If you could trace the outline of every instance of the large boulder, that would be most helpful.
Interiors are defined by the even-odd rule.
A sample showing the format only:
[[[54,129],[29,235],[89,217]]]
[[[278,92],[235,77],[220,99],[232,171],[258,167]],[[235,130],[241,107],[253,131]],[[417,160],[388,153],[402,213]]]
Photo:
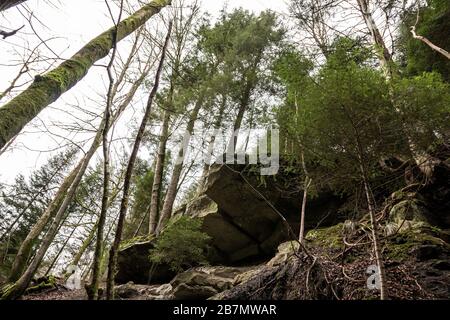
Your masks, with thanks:
[[[252,262],[257,263],[272,256],[280,243],[297,237],[302,195],[302,191],[299,187],[301,180],[299,176],[291,176],[281,173],[275,176],[259,176],[258,172],[242,165],[214,165],[211,169],[205,189],[205,193],[199,196],[186,206],[185,214],[195,217],[203,218],[203,231],[213,238],[212,244],[216,251],[216,258],[214,262],[218,262],[228,265],[233,265]],[[331,225],[339,221],[338,210],[344,200],[326,191],[320,193],[317,197],[308,200],[308,211],[305,222],[305,229],[315,228],[319,225],[326,226]],[[287,179],[291,180],[290,184],[285,183]],[[292,180],[297,181],[293,187]]]
[[[175,276],[174,272],[170,270],[169,266],[165,264],[153,264],[149,259],[149,251],[154,247],[153,238],[138,237],[122,243],[118,255],[118,272],[116,276],[116,282],[122,284],[130,282],[141,284],[159,284],[168,282]]]
[[[237,277],[256,269],[258,267],[230,267],[217,266],[213,267],[200,267],[191,269],[177,275],[170,283],[173,289],[172,292],[174,299],[181,300],[197,300],[206,299],[226,290],[230,289],[235,285],[241,282],[236,280]]]

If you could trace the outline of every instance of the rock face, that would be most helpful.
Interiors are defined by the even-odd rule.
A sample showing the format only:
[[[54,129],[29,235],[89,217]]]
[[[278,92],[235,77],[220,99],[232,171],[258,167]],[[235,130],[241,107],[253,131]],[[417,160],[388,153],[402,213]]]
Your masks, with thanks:
[[[218,262],[231,265],[270,258],[276,252],[277,246],[281,243],[297,236],[302,191],[297,188],[285,185],[286,179],[281,173],[276,176],[266,176],[264,181],[260,181],[261,177],[257,174],[249,173],[244,165],[216,165],[211,168],[204,194],[199,197],[186,207],[186,215],[203,218],[203,230],[213,238],[213,245],[217,250],[217,258]],[[324,226],[331,225],[339,221],[339,217],[336,213],[342,203],[342,199],[324,191],[316,198],[308,201],[309,214],[306,218],[305,227],[309,229],[320,224]],[[288,178],[295,181],[295,177]]]
[[[116,282],[122,284],[130,282],[141,284],[159,284],[169,282],[175,275],[175,273],[169,269],[168,265],[153,265],[149,260],[149,250],[153,248],[153,239],[147,239],[138,238],[130,240],[126,245],[121,246],[118,257],[118,272],[116,276]]]
[[[159,285],[146,286],[148,285],[139,285],[129,282],[129,283],[121,285],[115,287],[115,291],[116,295],[119,299],[140,300],[173,300],[172,290],[172,286],[169,284]]]
[[[200,195],[189,203],[184,205],[173,213],[188,215],[203,220],[202,230],[212,238],[211,245],[213,249],[209,257],[210,263],[229,266],[256,265],[273,257],[279,244],[297,237],[299,226],[299,217],[302,194],[299,175],[281,172],[275,176],[265,176],[263,181],[257,168],[252,174],[252,167],[241,165],[214,165],[211,169],[205,189],[205,193]],[[158,266],[154,268],[151,278],[149,278],[151,264],[148,260],[149,250],[153,247],[152,239],[138,239],[123,247],[119,253],[119,272],[116,279],[120,283],[134,282],[140,284],[156,284],[170,281],[174,275],[166,266]],[[341,218],[336,213],[343,201],[331,193],[323,192],[315,198],[309,200],[305,228],[310,229],[318,225],[325,226],[336,224]],[[210,295],[206,291],[203,296]]]
[[[234,286],[245,280],[242,275],[258,270],[258,267],[243,267],[239,268],[229,267],[201,267],[197,268],[194,268],[178,275],[170,282],[173,289],[173,295],[175,299],[182,300],[206,299],[226,290],[230,289]]]

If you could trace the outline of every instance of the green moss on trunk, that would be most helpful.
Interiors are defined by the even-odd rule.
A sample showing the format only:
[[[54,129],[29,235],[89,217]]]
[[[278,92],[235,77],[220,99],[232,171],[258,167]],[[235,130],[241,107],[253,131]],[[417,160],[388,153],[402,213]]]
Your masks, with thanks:
[[[113,35],[115,31],[115,26],[100,35],[87,44],[71,58],[63,63],[53,70],[42,76],[37,76],[30,87],[13,99],[0,109],[0,150],[13,137],[21,131],[25,125],[35,117],[47,106],[58,99],[60,96],[71,88],[84,78],[90,68],[95,62],[107,56],[113,45]],[[156,0],[144,6],[118,25],[117,34],[117,40],[118,42],[132,33],[154,15],[158,13],[164,6],[172,4],[170,0]]]

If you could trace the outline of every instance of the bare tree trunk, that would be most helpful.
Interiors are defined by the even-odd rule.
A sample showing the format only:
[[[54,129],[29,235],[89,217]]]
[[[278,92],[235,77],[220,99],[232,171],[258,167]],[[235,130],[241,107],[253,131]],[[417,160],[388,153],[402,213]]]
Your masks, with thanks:
[[[77,223],[77,226],[73,228],[70,234],[66,238],[63,244],[60,249],[52,260],[49,267],[48,267],[46,273],[45,271],[45,276],[47,276],[53,268],[58,260],[63,251],[74,234],[80,224],[84,218],[86,214],[85,213],[81,215],[81,216]]]
[[[98,225],[98,220],[94,225],[93,227],[86,238],[83,242],[80,248],[70,264],[71,265],[78,266],[80,260],[86,250],[92,242],[96,234],[97,227]]]
[[[185,154],[184,155],[185,150],[189,144],[191,136],[192,135],[195,123],[198,117],[199,112],[203,105],[205,97],[205,93],[202,88],[202,90],[194,108],[191,113],[184,137],[176,158],[175,163],[172,174],[171,180],[168,187],[164,201],[163,207],[161,211],[160,218],[156,230],[156,234],[160,234],[160,233],[172,215],[173,205],[175,201],[177,193],[178,185],[181,175]]]
[[[116,29],[115,26],[95,38],[69,59],[65,61],[59,66],[45,75],[37,76],[32,85],[5,105],[0,108],[0,150],[13,137],[19,133],[27,123],[37,116],[40,111],[59,98],[62,94],[70,89],[80,81],[85,76],[92,65],[97,61],[107,56],[113,45],[113,35]],[[171,0],[155,0],[147,4],[119,24],[117,28],[117,41],[120,41],[135,31],[149,19],[156,14],[164,7],[171,4]]]
[[[162,185],[164,166],[166,150],[166,145],[167,143],[169,130],[170,112],[169,110],[165,110],[158,150],[158,154],[155,165],[154,178],[153,182],[149,214],[149,235],[155,234],[157,225]],[[168,94],[173,94],[173,87],[171,87],[171,93]]]
[[[27,260],[30,255],[32,248],[42,231],[47,225],[49,221],[56,213],[63,199],[70,189],[71,185],[74,185],[75,192],[81,180],[91,159],[101,144],[103,131],[105,127],[105,115],[104,115],[97,132],[89,149],[77,165],[71,172],[61,185],[51,203],[27,235],[25,239],[22,243],[15,258],[8,280],[9,283],[18,280],[26,266]],[[114,114],[111,121],[111,125],[117,120],[132,100],[137,90],[144,80],[150,69],[149,60],[144,70],[125,97],[123,101],[117,109]],[[126,68],[124,68],[120,77],[126,72]],[[81,179],[74,182],[77,176]],[[69,201],[67,205],[71,202]]]
[[[206,184],[207,177],[209,173],[211,159],[213,154],[215,144],[216,136],[217,131],[220,129],[222,123],[225,110],[227,102],[227,97],[224,93],[222,96],[222,101],[219,110],[218,115],[214,124],[214,134],[212,135],[208,145],[207,154],[207,158],[205,159],[205,163],[202,172],[202,174],[199,180],[199,185],[196,193],[201,193]]]
[[[378,238],[378,223],[376,219],[374,206],[367,177],[367,174],[363,164],[360,165],[365,191],[365,193],[369,210],[372,228],[372,233],[374,250],[376,261],[378,267],[380,284],[380,297],[382,301],[388,299],[388,289],[386,285],[386,277],[385,270]]]
[[[361,12],[367,27],[376,45],[379,46],[379,51],[377,53],[383,69],[388,77],[392,77],[392,70],[391,66],[392,60],[392,56],[389,50],[386,45],[384,40],[377,26],[370,10],[368,0],[357,0],[359,8]]]
[[[227,149],[227,154],[231,155],[235,153],[236,151],[239,133],[241,127],[245,112],[247,111],[250,99],[250,92],[246,93],[240,105],[233,127],[233,131]]]
[[[129,191],[131,184],[131,180],[134,166],[140,146],[151,112],[153,101],[157,93],[164,62],[172,28],[172,22],[170,22],[164,45],[162,49],[161,58],[155,78],[155,82],[147,102],[146,110],[137,134],[127,167],[124,183],[123,192],[123,197],[121,203],[119,217],[115,237],[109,255],[108,274],[106,296],[108,300],[114,299],[114,282],[117,265],[117,258],[119,247],[121,241],[124,223],[128,207],[129,195]]]
[[[371,34],[374,42],[379,47],[378,56],[383,70],[389,81],[395,74],[394,70],[392,67],[393,62],[392,55],[386,45],[382,36],[370,11],[368,0],[357,0],[361,12],[367,27]],[[433,174],[435,165],[441,162],[424,151],[419,150],[416,144],[413,140],[409,131],[409,130],[405,124],[402,110],[399,107],[394,95],[392,83],[390,81],[389,86],[389,96],[396,112],[400,118],[403,131],[407,139],[409,148],[413,158],[421,172],[423,173],[427,180],[431,178]]]
[[[67,178],[63,182],[52,201],[33,227],[31,229],[22,243],[19,248],[14,261],[8,278],[8,282],[14,282],[19,279],[25,268],[33,246],[41,233],[47,225],[49,221],[57,211],[66,192],[73,183],[83,164],[81,160],[78,165],[74,168]]]
[[[110,61],[107,67],[107,71],[109,82],[109,86],[107,96],[107,100],[105,112],[105,126],[102,135],[102,145],[104,161],[103,166],[104,175],[102,200],[98,226],[97,227],[97,233],[96,244],[93,261],[93,272],[91,284],[86,286],[87,295],[89,300],[98,300],[98,288],[100,280],[100,269],[101,257],[103,256],[104,244],[103,238],[104,234],[104,226],[106,221],[107,211],[109,200],[110,168],[110,161],[108,136],[111,118],[111,110],[113,102],[113,93],[115,81],[113,77],[112,69],[117,50],[117,39],[118,25],[120,22],[123,10],[123,0],[120,3],[120,11],[113,35],[113,49]]]
[[[303,189],[303,196],[301,210],[300,228],[299,233],[299,242],[303,244],[304,238],[305,224],[306,208],[308,192],[310,186],[312,182],[312,180],[309,176],[304,158],[304,154],[302,152],[302,164],[305,176],[304,184]]]
[[[413,38],[417,39],[421,41],[431,48],[433,50],[439,53],[448,59],[450,59],[450,53],[442,48],[434,44],[429,40],[426,37],[422,36],[416,34],[416,28],[417,27],[413,26],[411,28],[411,33],[413,37]]]

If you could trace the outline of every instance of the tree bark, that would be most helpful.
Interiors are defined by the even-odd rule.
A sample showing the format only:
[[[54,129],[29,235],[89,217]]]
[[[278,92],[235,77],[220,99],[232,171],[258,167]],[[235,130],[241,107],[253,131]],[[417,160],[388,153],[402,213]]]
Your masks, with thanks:
[[[413,26],[411,28],[411,33],[413,37],[413,38],[417,39],[421,41],[431,48],[433,50],[439,53],[448,59],[450,59],[450,53],[442,48],[434,44],[429,40],[426,37],[422,36],[416,34],[416,28],[417,27]]]
[[[102,136],[102,148],[104,161],[103,164],[103,190],[101,208],[97,230],[96,246],[94,251],[92,280],[90,284],[86,286],[87,295],[89,300],[98,300],[98,289],[100,281],[100,266],[104,248],[104,242],[103,238],[104,234],[104,228],[106,220],[109,198],[110,172],[110,161],[108,136],[111,118],[111,110],[113,102],[113,94],[115,80],[113,79],[112,69],[117,50],[117,23],[116,28],[113,33],[113,49],[110,61],[107,67],[107,72],[109,80],[109,86],[107,96],[107,101],[105,111],[105,124]],[[120,23],[123,10],[123,0],[120,2],[120,11],[118,19],[118,23]]]
[[[303,195],[301,210],[300,228],[299,233],[299,242],[303,244],[304,238],[305,224],[306,208],[308,192],[310,186],[312,182],[312,180],[309,175],[306,166],[303,153],[302,154],[302,162],[303,170],[305,175]]]
[[[208,177],[210,167],[215,144],[216,136],[217,131],[219,130],[222,124],[224,114],[227,102],[227,97],[225,94],[222,96],[222,100],[216,120],[214,123],[214,134],[212,135],[208,145],[207,153],[207,157],[205,160],[205,162],[199,182],[197,193],[201,193],[203,190],[207,182],[207,175]]]
[[[54,215],[58,209],[61,202],[64,197],[66,192],[73,183],[82,166],[83,162],[81,160],[78,165],[74,168],[70,174],[63,182],[49,206],[47,208],[27,235],[23,242],[21,243],[14,261],[8,278],[8,282],[13,282],[17,281],[25,269],[27,261],[30,256],[33,246],[41,233],[47,225],[49,221]]]
[[[384,265],[382,258],[381,251],[378,238],[378,223],[376,218],[374,206],[367,177],[367,174],[363,164],[360,165],[364,186],[371,222],[372,228],[372,234],[375,257],[378,268],[379,273],[380,289],[380,299],[384,300],[388,299],[388,289],[386,285],[386,277]]]
[[[35,117],[46,107],[55,101],[64,93],[70,89],[80,81],[85,76],[92,65],[97,61],[107,56],[113,45],[113,35],[116,28],[113,27],[92,40],[73,56],[51,71],[44,75],[36,77],[33,83],[28,88],[5,105],[0,110],[0,150],[13,137],[19,133],[27,123]],[[117,27],[117,41],[120,41],[132,33],[141,26],[149,19],[160,11],[164,7],[171,4],[171,0],[155,0],[144,6],[126,19],[119,23]]]
[[[170,117],[170,111],[165,109],[158,150],[158,156],[155,164],[154,179],[152,189],[151,200],[149,214],[149,235],[155,234],[158,220],[159,207],[162,185],[164,166],[166,150],[166,146],[168,138],[169,125]]]
[[[170,23],[164,45],[162,49],[161,58],[155,77],[155,82],[147,102],[146,110],[138,131],[128,163],[124,181],[123,194],[115,237],[110,252],[109,256],[108,273],[106,295],[107,299],[110,300],[114,299],[114,283],[117,265],[117,260],[118,252],[122,236],[123,227],[128,207],[129,193],[134,166],[140,146],[151,112],[153,101],[157,93],[164,62],[172,28],[172,23]]]
[[[173,206],[177,193],[178,185],[181,175],[185,155],[184,153],[185,149],[189,144],[196,120],[197,120],[200,109],[202,108],[205,97],[205,93],[203,90],[200,95],[194,108],[191,113],[184,137],[176,158],[170,183],[169,184],[164,201],[163,207],[161,211],[160,218],[156,230],[156,234],[159,234],[167,223],[170,218],[172,214]]]
[[[69,265],[78,266],[80,260],[86,250],[92,242],[96,234],[96,232],[98,224],[98,219],[89,233],[85,240],[83,242],[80,248],[77,253],[72,260],[72,261]]]
[[[392,56],[389,50],[386,45],[384,40],[377,26],[369,9],[368,0],[357,0],[359,7],[365,22],[374,41],[377,46],[379,46],[379,50],[376,51],[383,69],[388,77],[392,77],[392,69],[390,64],[392,63]]]
[[[426,152],[419,149],[411,137],[409,130],[405,123],[403,112],[399,107],[394,95],[392,82],[389,82],[389,96],[394,108],[400,119],[402,128],[408,142],[408,146],[414,160],[419,169],[428,181],[433,175],[435,165],[440,162],[437,158],[433,157]],[[371,13],[368,6],[368,0],[357,0],[361,12],[365,21],[366,25],[372,36],[374,43],[378,46],[381,51],[378,50],[378,56],[384,72],[388,80],[391,80],[395,74],[394,70],[392,67],[393,62],[392,55],[387,47]],[[413,33],[414,29],[411,30]]]
[[[71,172],[61,185],[51,203],[30,231],[25,239],[22,243],[15,258],[8,280],[8,282],[14,282],[18,280],[24,269],[31,252],[33,245],[38,238],[42,231],[47,225],[49,221],[56,213],[61,203],[62,199],[68,191],[78,174],[79,173],[81,178],[84,174],[88,164],[98,148],[101,144],[102,140],[102,135],[105,125],[105,117],[104,115],[99,127],[99,128],[89,149],[77,165]],[[117,109],[114,114],[111,121],[111,125],[116,121],[130,103],[139,87],[143,82],[150,69],[150,65],[147,61],[147,65],[141,75],[133,85],[123,101]],[[81,180],[73,187],[77,188],[79,183]],[[124,73],[126,69],[121,72]]]
[[[59,258],[61,254],[72,237],[80,224],[84,218],[86,214],[85,213],[81,215],[77,223],[77,226],[74,227],[70,233],[66,238],[63,244],[53,259],[50,265],[47,269],[44,276],[47,276],[53,268]]]

